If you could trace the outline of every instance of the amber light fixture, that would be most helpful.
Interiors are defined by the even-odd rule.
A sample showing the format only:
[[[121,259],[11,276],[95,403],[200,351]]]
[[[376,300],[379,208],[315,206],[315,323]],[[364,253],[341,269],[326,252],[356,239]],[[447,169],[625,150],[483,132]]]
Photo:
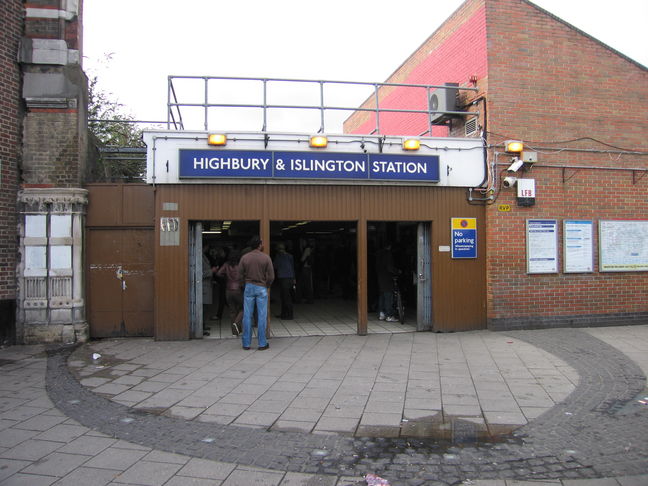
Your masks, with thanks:
[[[208,144],[211,145],[222,146],[226,145],[227,141],[227,136],[224,134],[209,134],[208,137]]]
[[[326,148],[328,144],[328,139],[326,136],[320,135],[315,135],[310,137],[309,144],[310,148]]]
[[[515,140],[509,140],[504,142],[505,147],[505,151],[508,153],[520,153],[524,150],[524,146],[523,142]]]
[[[420,140],[416,139],[407,139],[403,140],[402,145],[403,150],[410,151],[415,151],[420,149]]]

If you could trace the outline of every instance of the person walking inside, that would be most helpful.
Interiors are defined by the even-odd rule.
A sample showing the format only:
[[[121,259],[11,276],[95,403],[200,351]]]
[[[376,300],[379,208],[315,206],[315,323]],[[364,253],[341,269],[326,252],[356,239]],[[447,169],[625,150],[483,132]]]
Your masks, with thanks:
[[[275,271],[280,290],[281,308],[281,314],[275,317],[285,320],[293,320],[293,303],[291,293],[296,282],[295,278],[294,263],[293,256],[287,252],[284,243],[277,244],[277,253],[274,260]]]
[[[393,305],[393,277],[398,275],[399,271],[395,268],[393,259],[391,243],[387,243],[376,254],[376,272],[378,280],[379,295],[378,302],[379,320],[384,320],[388,322],[396,322],[399,320],[394,316]]]
[[[300,260],[301,266],[299,283],[297,301],[302,301],[304,298],[308,304],[312,304],[314,296],[313,275],[314,253],[314,241],[309,240],[305,248],[303,249]]]
[[[225,279],[225,299],[229,310],[232,334],[236,336],[240,335],[242,331],[241,325],[243,313],[243,305],[242,284],[239,269],[240,252],[236,250],[231,250],[227,260],[219,269],[216,275]]]
[[[269,348],[266,335],[268,300],[268,291],[275,278],[272,260],[268,255],[262,252],[264,245],[259,236],[252,236],[249,245],[252,250],[241,257],[239,268],[241,279],[245,286],[244,293],[244,305],[242,346],[244,350],[250,350],[252,329],[252,316],[256,307],[258,318],[258,350],[265,350]]]
[[[218,268],[212,265],[209,259],[209,254],[210,248],[208,244],[204,246],[202,258],[202,293],[203,315],[203,336],[209,336],[210,334],[209,327],[205,325],[206,317],[213,304],[213,295],[214,291],[213,286],[214,276]]]

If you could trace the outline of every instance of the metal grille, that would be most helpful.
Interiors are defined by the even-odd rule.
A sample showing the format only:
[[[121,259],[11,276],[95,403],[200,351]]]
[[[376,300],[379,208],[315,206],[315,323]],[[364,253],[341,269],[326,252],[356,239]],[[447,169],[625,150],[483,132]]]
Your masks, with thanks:
[[[478,132],[478,119],[474,117],[467,120],[466,119],[465,126],[465,134],[466,136],[470,136]]]
[[[430,229],[430,223],[419,223],[418,228],[418,257],[419,261],[418,268],[419,275],[418,276],[419,288],[418,293],[417,330],[430,330],[432,327],[432,296],[431,281],[432,281],[430,256],[431,254]]]
[[[25,299],[43,299],[47,298],[46,292],[47,286],[45,277],[26,277],[25,280]]]
[[[71,298],[72,294],[72,277],[51,277],[50,280],[50,296],[53,298]]]

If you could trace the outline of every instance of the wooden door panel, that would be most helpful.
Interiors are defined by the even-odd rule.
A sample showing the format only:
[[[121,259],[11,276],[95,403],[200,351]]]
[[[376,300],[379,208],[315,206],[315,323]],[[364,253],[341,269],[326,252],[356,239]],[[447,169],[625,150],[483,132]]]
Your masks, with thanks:
[[[121,235],[119,231],[111,230],[89,230],[87,234],[87,254],[88,262],[87,285],[88,317],[90,325],[90,336],[94,338],[118,335],[122,319],[122,295],[121,282],[118,277],[119,265],[121,258]]]
[[[153,229],[92,229],[88,231],[88,288],[90,334],[92,338],[123,336],[153,336]]]

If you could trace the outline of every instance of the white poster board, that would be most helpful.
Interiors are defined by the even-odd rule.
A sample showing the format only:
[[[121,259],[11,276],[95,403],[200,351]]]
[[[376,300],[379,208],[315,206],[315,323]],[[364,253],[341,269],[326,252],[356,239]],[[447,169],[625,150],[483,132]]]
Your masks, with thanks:
[[[544,273],[558,273],[557,227],[557,220],[533,219],[528,219],[526,223],[527,263],[527,273],[531,274]]]
[[[589,220],[564,220],[563,225],[564,273],[580,273],[593,272],[594,261],[593,248],[593,221]]]
[[[599,225],[599,271],[604,272],[633,271],[648,271],[648,220],[600,220]]]

